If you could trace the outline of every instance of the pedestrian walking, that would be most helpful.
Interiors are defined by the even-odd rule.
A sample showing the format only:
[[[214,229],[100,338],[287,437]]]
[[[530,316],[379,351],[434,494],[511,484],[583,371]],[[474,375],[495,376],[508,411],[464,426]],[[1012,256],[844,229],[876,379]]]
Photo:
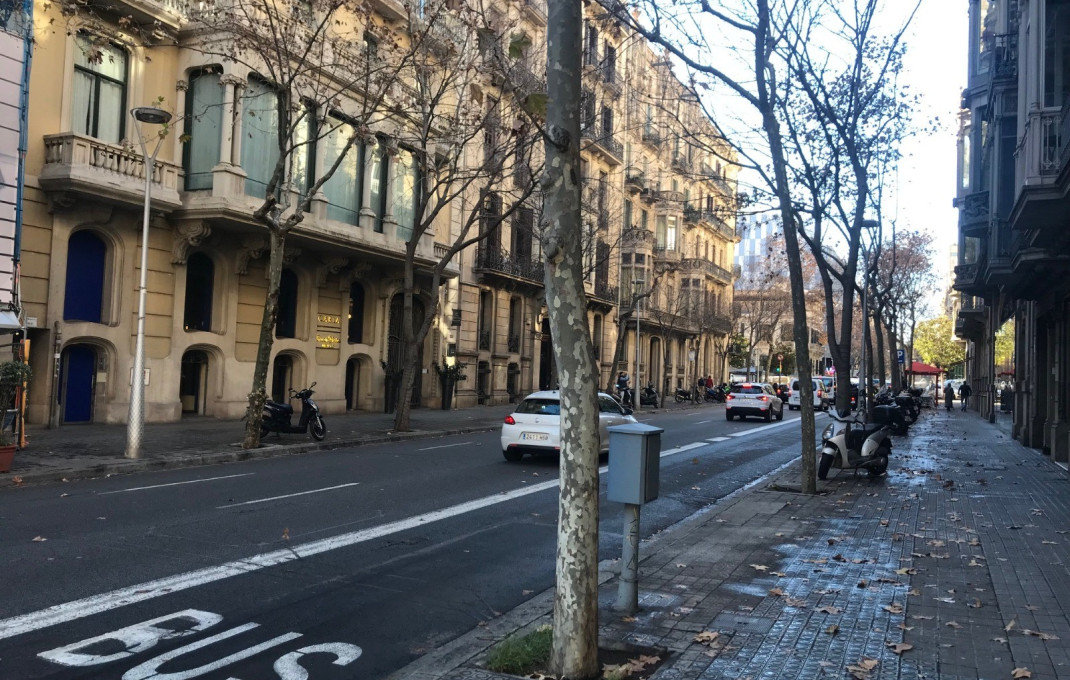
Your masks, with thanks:
[[[968,402],[969,398],[972,393],[972,390],[967,382],[964,382],[960,387],[958,392],[961,403],[961,411],[968,411]]]
[[[955,392],[951,386],[946,386],[944,392],[944,396],[945,406],[946,410],[950,412],[953,408],[954,404]]]

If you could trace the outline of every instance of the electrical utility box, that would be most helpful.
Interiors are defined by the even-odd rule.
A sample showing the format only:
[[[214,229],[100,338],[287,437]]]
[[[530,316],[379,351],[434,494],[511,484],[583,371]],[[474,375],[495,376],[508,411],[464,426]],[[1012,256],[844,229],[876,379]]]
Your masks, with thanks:
[[[637,505],[655,500],[659,494],[660,452],[662,428],[637,423],[608,427],[610,435],[607,499],[611,501]]]

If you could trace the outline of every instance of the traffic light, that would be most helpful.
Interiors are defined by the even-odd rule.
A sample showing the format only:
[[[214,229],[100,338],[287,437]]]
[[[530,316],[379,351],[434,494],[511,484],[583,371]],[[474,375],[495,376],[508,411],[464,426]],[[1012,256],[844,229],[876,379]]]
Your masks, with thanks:
[[[778,374],[781,373],[781,366],[778,364],[776,368],[776,371]]]

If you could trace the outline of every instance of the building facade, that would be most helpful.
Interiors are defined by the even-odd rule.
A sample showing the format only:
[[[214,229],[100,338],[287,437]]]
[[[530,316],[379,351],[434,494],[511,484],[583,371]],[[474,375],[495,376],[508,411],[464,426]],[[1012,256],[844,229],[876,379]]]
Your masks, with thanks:
[[[970,0],[969,84],[963,95],[963,116],[960,134],[959,223],[958,264],[955,268],[955,287],[962,295],[956,322],[956,335],[967,340],[967,376],[981,412],[992,420],[999,405],[996,393],[995,334],[1007,319],[1015,319],[1014,436],[1024,444],[1047,451],[1057,460],[1067,461],[1070,450],[1070,286],[1065,275],[1070,257],[1070,40],[1070,4],[1064,0]]]
[[[132,375],[141,248],[148,247],[145,414],[148,421],[173,421],[192,415],[234,418],[245,413],[267,287],[268,235],[254,217],[273,167],[273,88],[254,62],[210,57],[178,2],[120,2],[115,12],[67,16],[51,3],[36,3],[39,22],[64,27],[38,36],[32,75],[23,235],[23,301],[35,371],[27,412],[31,423],[124,422],[127,416]],[[728,330],[724,311],[731,298],[734,227],[734,159],[716,127],[649,49],[590,5],[585,29],[584,174],[589,321],[604,385],[635,356],[634,348],[614,365],[621,308],[632,303],[620,284],[637,280],[636,265],[661,273],[655,291],[666,307],[685,290],[690,306],[666,317],[655,333],[640,328],[641,360],[656,367],[658,380],[675,380],[715,365],[715,344]],[[401,366],[400,323],[406,246],[419,215],[412,215],[413,195],[427,179],[393,112],[405,107],[404,88],[394,88],[380,101],[384,114],[313,143],[288,171],[314,180],[338,155],[334,150],[351,134],[361,138],[312,202],[308,213],[287,239],[268,383],[270,397],[285,400],[287,389],[317,382],[317,401],[325,412],[394,409]],[[542,289],[537,182],[531,163],[503,163],[502,170],[444,202],[431,229],[414,244],[414,318],[434,317],[421,350],[413,405],[438,407],[443,397],[435,368],[461,362],[467,379],[457,384],[455,406],[506,403],[556,381]],[[466,87],[462,96],[484,108],[481,136],[466,139],[462,158],[483,160],[498,138],[534,135],[507,104],[519,90],[536,93],[543,85],[545,10],[538,1],[523,0],[480,15],[477,48],[484,56],[480,82]],[[178,114],[151,171],[152,207],[148,244],[140,243],[145,170],[129,109],[158,102]],[[392,37],[417,25],[400,2],[376,0],[364,31],[366,50],[390,27]],[[441,268],[442,287],[433,292],[430,275],[475,211],[481,238]],[[651,105],[632,114],[625,102],[643,100]],[[695,346],[703,362],[687,362],[688,346]]]

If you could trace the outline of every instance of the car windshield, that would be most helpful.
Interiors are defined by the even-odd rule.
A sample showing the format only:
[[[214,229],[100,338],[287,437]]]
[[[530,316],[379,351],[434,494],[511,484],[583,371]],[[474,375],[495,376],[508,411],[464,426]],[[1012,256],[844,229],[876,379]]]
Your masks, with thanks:
[[[763,394],[763,389],[758,385],[736,385],[732,387],[731,392],[735,394]]]
[[[516,413],[523,414],[546,415],[560,415],[560,404],[558,400],[554,399],[526,399],[520,403],[516,410]]]

